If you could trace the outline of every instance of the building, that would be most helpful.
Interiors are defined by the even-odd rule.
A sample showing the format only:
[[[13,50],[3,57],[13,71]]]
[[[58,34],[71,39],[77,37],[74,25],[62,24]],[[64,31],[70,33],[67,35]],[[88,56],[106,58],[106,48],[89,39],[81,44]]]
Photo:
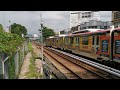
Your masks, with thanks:
[[[59,35],[64,34],[68,34],[69,30],[70,32],[71,30],[72,29],[69,28],[65,29],[59,32]]]
[[[77,26],[80,24],[81,24],[90,20],[98,20],[99,22],[100,18],[100,14],[99,11],[74,11],[70,13],[70,28]]]
[[[36,38],[40,37],[36,34],[33,34],[34,39],[35,38]]]
[[[70,28],[74,27],[78,25],[79,25],[80,13],[79,11],[72,11],[74,12],[70,12]]]
[[[109,29],[111,27],[112,23],[111,21],[106,21],[106,22],[94,20],[89,20],[89,21],[82,23],[79,25],[71,28],[71,32],[81,31],[87,29],[91,29],[94,30],[92,29],[96,30],[105,29]]]
[[[111,28],[109,27],[113,24],[112,23],[111,21],[106,21],[106,22],[94,20],[90,20],[87,22],[83,22],[85,23],[80,24],[80,30],[87,29],[106,29]]]
[[[78,25],[76,26],[71,28],[71,32],[79,31],[80,29],[80,25]]]
[[[7,26],[4,31],[10,33],[10,28],[11,27]]]
[[[120,26],[120,11],[112,11],[112,23],[116,29],[118,26],[119,24]]]

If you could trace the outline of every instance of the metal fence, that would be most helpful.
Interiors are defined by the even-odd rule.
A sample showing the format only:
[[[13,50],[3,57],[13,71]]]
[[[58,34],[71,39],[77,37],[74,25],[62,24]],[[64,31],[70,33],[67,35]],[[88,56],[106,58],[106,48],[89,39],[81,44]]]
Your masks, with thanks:
[[[15,55],[9,56],[7,54],[3,53],[0,54],[0,79],[14,79],[18,78],[18,75],[20,71],[20,69],[22,65],[24,58],[25,55],[28,51],[27,42],[23,42],[25,43],[21,46],[17,48],[19,49],[13,54]]]

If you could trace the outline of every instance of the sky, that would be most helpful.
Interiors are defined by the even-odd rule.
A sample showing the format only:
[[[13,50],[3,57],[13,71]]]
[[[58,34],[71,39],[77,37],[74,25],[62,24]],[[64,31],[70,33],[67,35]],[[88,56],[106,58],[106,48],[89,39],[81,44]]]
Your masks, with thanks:
[[[28,32],[28,34],[39,34],[38,30],[40,27],[40,21],[41,21],[40,17],[40,13],[42,13],[42,17],[44,26],[48,27],[52,29],[56,32],[58,32],[65,29],[69,28],[70,24],[70,11],[0,11],[0,25],[1,23],[4,27],[4,28],[8,26],[13,23],[21,24],[22,25],[26,27]],[[111,19],[112,11],[100,11],[100,17],[102,21],[111,21]],[[10,20],[11,22],[11,23],[9,22]]]

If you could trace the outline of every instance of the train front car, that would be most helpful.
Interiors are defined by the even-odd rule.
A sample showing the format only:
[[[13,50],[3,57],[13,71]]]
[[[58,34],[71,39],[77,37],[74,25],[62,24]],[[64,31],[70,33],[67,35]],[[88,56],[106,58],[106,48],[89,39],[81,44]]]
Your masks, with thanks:
[[[50,44],[50,38],[47,38],[45,42],[46,46],[48,47],[52,46]]]
[[[46,46],[50,47],[57,48],[57,42],[58,44],[57,38],[59,37],[51,36],[50,37],[46,39]]]
[[[57,39],[58,39],[57,48],[63,50],[64,50],[65,44],[65,40],[64,40],[66,35],[59,35]]]

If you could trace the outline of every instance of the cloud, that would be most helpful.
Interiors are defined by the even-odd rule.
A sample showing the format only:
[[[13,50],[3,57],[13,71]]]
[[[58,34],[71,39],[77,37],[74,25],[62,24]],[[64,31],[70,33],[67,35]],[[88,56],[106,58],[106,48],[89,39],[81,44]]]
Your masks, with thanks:
[[[9,20],[13,23],[18,23],[25,26],[30,34],[35,34],[33,33],[39,34],[38,30],[40,27],[40,13],[42,13],[43,21],[44,21],[44,25],[50,28],[51,28],[57,32],[61,30],[63,30],[69,28],[70,16],[70,11],[0,11],[0,23],[5,27],[9,25],[10,25]],[[106,21],[110,21],[111,19],[111,11],[101,11],[100,14],[101,20]]]

